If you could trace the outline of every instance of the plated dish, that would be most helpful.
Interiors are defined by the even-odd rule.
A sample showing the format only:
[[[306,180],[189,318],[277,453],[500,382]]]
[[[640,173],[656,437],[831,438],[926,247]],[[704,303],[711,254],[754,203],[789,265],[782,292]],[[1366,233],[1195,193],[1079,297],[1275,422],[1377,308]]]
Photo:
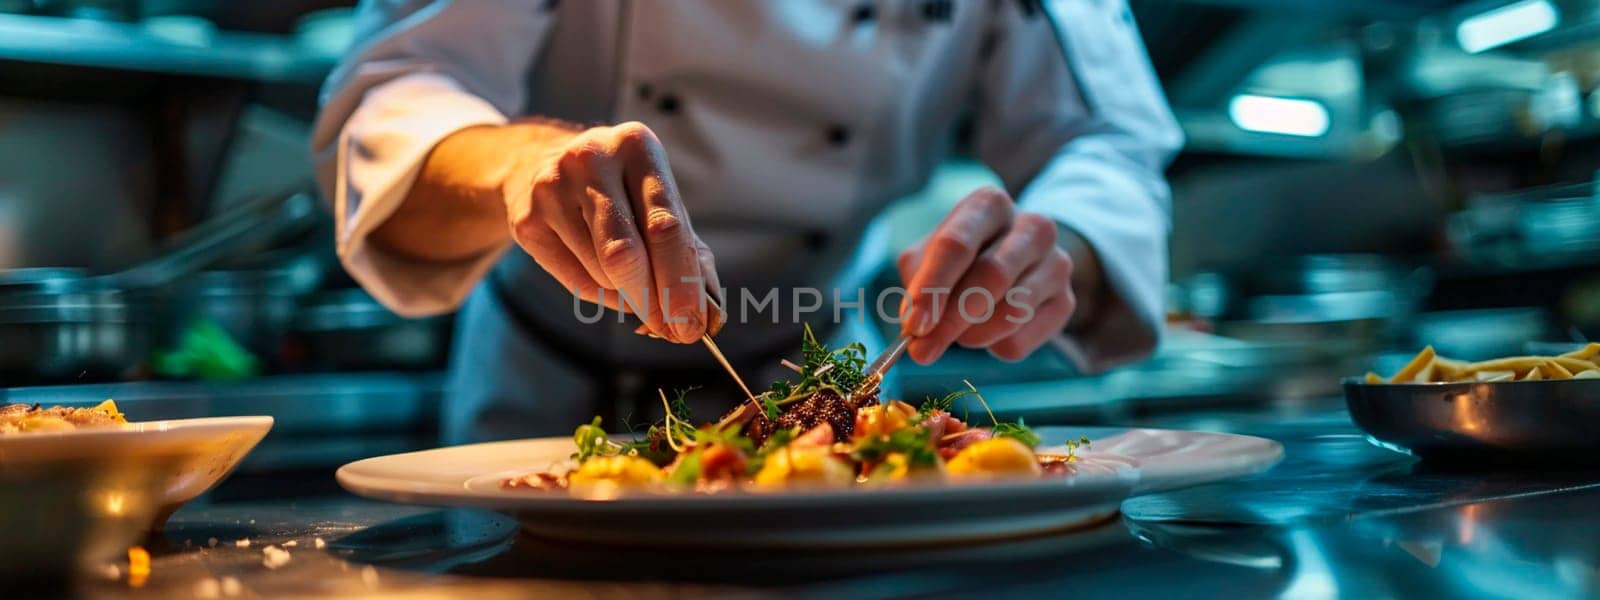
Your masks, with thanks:
[[[504,480],[571,460],[576,445],[570,437],[531,439],[457,446],[371,458],[347,464],[338,470],[338,482],[349,491],[372,499],[433,506],[485,508],[515,514],[525,531],[542,538],[631,547],[772,548],[891,547],[912,544],[966,543],[1076,529],[1111,517],[1125,497],[1230,479],[1264,470],[1282,458],[1282,446],[1273,441],[1249,436],[1189,431],[1082,427],[1034,429],[1048,447],[1087,436],[1091,450],[1079,452],[1072,477],[1007,478],[972,482],[916,481],[894,486],[792,487],[761,493],[730,490],[719,493],[619,493],[616,497],[574,495],[564,491],[505,489]]]
[[[632,492],[670,493],[769,492],[792,488],[833,488],[897,486],[916,482],[961,482],[1014,478],[1069,477],[1075,474],[1079,448],[1089,445],[1088,438],[1054,440],[1051,446],[1021,421],[1003,422],[994,417],[982,395],[972,385],[941,398],[928,398],[917,406],[901,401],[880,402],[877,387],[868,378],[863,348],[857,343],[831,350],[807,329],[801,343],[802,364],[785,363],[797,374],[748,399],[716,421],[694,425],[682,392],[671,398],[662,390],[663,419],[645,429],[618,438],[607,433],[599,417],[575,430],[571,460],[508,478],[501,483],[506,490],[568,491],[576,495],[609,497]],[[956,400],[969,396],[984,409],[976,418],[952,414]]]
[[[963,543],[1081,528],[1108,519],[1128,496],[1253,474],[1280,459],[1283,447],[1267,439],[1214,433],[1134,429],[1030,427],[996,419],[987,411],[956,417],[953,403],[965,394],[982,407],[988,406],[972,386],[945,397],[914,404],[879,401],[870,382],[861,386],[865,361],[858,345],[829,350],[807,335],[796,375],[745,401],[715,421],[692,426],[682,402],[662,393],[665,418],[627,434],[608,434],[597,421],[579,426],[573,436],[476,444],[372,458],[345,465],[337,472],[340,485],[361,496],[405,503],[486,508],[515,514],[528,532],[543,538],[635,547],[894,547],[909,544]]]

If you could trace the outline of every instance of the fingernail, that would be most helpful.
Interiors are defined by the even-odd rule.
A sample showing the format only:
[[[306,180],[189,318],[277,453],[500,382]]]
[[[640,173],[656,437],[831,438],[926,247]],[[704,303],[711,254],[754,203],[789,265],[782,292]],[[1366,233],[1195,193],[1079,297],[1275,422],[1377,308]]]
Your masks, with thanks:
[[[709,323],[707,319],[710,315],[706,314],[696,314],[690,317],[689,329],[697,339],[707,334],[709,330]]]
[[[634,330],[634,333],[640,335],[650,335],[648,325],[642,325]]]
[[[674,324],[674,329],[680,340],[686,343],[694,341],[700,338],[705,330],[703,317],[700,314],[686,315],[683,322]]]
[[[930,312],[918,310],[916,314],[915,326],[913,335],[917,337],[925,336],[931,333],[934,326],[933,319]]]

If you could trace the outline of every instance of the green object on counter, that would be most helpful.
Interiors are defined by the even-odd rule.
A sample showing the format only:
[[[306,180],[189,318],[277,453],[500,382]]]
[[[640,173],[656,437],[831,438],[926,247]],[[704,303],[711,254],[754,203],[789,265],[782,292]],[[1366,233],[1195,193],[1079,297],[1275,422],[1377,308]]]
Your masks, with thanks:
[[[179,337],[177,348],[167,351],[158,351],[154,357],[153,368],[159,375],[176,378],[195,378],[207,380],[235,380],[253,377],[260,372],[260,361],[234,339],[225,329],[209,319],[196,319],[187,326]]]

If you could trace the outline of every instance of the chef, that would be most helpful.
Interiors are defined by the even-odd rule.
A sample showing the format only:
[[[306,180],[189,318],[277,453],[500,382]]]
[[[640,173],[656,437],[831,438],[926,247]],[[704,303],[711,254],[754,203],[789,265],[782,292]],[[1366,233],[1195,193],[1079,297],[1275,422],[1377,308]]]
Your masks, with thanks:
[[[843,305],[869,317],[881,305],[913,341],[911,359],[930,364],[956,344],[1017,361],[1044,347],[1066,349],[1093,372],[1149,353],[1162,323],[1170,194],[1161,172],[1183,140],[1156,81],[1125,0],[462,0],[370,0],[356,12],[357,44],[327,80],[312,141],[320,182],[336,213],[338,255],[352,276],[386,306],[405,316],[461,311],[443,422],[449,443],[561,433],[599,413],[615,428],[665,389],[710,386],[690,395],[726,408],[742,396],[698,341],[708,333],[757,386],[798,347],[801,323],[832,331]],[[902,294],[886,299],[839,282],[874,215],[927,182],[961,123],[969,123],[973,150],[1005,186],[971,190],[928,235],[897,258]]]

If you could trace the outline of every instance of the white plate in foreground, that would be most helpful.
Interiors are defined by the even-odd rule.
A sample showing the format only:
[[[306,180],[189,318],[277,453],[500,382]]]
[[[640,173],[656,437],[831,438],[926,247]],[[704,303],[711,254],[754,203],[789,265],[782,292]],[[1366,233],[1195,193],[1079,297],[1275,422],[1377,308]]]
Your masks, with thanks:
[[[487,508],[515,514],[527,532],[549,538],[615,545],[675,547],[847,547],[966,542],[1072,529],[1108,518],[1129,495],[1221,480],[1261,471],[1280,460],[1283,448],[1275,441],[1246,436],[1186,431],[1076,427],[1037,428],[1047,445],[1086,435],[1094,442],[1072,477],[832,491],[799,490],[787,493],[643,494],[607,499],[577,498],[564,492],[501,489],[503,479],[544,469],[565,461],[575,449],[570,438],[531,439],[451,447],[365,459],[341,467],[336,476],[343,487],[364,497],[411,504]]]

